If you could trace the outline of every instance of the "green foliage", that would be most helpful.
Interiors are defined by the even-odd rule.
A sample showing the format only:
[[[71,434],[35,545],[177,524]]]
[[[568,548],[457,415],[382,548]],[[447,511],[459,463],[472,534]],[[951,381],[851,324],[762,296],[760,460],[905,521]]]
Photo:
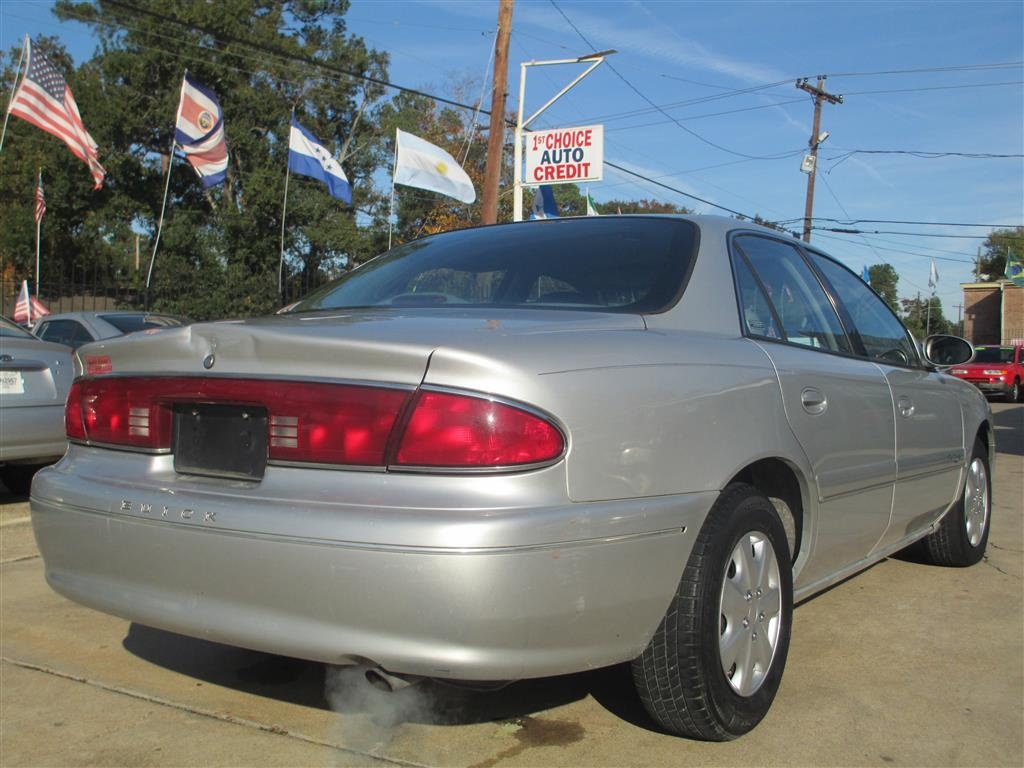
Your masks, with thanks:
[[[988,280],[995,281],[1003,278],[1007,259],[1010,254],[1016,254],[1018,258],[1024,261],[1024,227],[1011,228],[995,230],[989,234],[983,245],[984,251],[981,257],[978,270],[980,280]]]
[[[693,212],[685,207],[650,199],[643,199],[636,201],[616,200],[597,205],[599,212],[603,214],[611,214],[615,213],[628,214],[684,214]],[[585,199],[583,212],[585,213]]]
[[[926,336],[935,334],[950,333],[953,329],[953,325],[944,317],[941,300],[934,296],[929,298],[923,298],[918,297],[900,300],[902,308],[902,320],[917,340],[923,340]]]
[[[900,309],[897,294],[899,276],[892,264],[884,263],[870,266],[868,270],[871,287],[886,303],[894,312],[899,313]]]

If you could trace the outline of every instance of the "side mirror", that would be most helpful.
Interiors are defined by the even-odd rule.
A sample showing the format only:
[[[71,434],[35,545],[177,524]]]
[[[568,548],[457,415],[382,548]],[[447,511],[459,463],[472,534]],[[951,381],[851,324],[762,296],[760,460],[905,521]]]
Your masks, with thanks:
[[[974,357],[975,352],[972,344],[964,339],[959,337],[946,335],[933,335],[926,338],[924,344],[924,355],[927,361],[938,367],[946,367],[966,363]]]

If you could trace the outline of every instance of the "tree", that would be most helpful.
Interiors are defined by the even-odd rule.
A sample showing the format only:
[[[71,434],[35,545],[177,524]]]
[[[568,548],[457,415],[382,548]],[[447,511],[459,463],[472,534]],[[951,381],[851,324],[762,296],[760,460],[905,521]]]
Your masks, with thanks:
[[[686,207],[651,199],[644,199],[632,201],[614,199],[600,205],[600,212],[608,214],[616,213],[629,214],[682,214],[693,213]]]
[[[900,310],[897,294],[897,287],[899,279],[898,273],[890,263],[871,265],[868,269],[870,284],[873,289],[886,303],[897,315]]]
[[[25,123],[8,139],[28,149],[40,141],[62,166],[47,178],[47,234],[60,240],[45,245],[55,261],[51,273],[80,261],[88,267],[122,266],[138,232],[153,242],[168,162],[173,162],[168,210],[154,272],[155,306],[202,317],[263,313],[276,307],[284,183],[291,109],[326,147],[346,152],[342,162],[353,188],[353,208],[336,201],[315,181],[297,178],[291,182],[285,235],[286,277],[309,284],[377,252],[373,227],[357,227],[356,208],[377,221],[383,196],[373,188],[372,175],[387,160],[387,142],[376,127],[382,86],[337,72],[344,71],[385,79],[387,58],[345,32],[348,0],[224,0],[215,4],[200,0],[133,0],[132,6],[107,0],[86,3],[59,0],[56,15],[92,25],[100,41],[96,54],[75,71],[59,47],[50,43],[46,53],[67,76],[109,176],[102,191],[91,193],[84,167],[66,151],[67,159],[53,153],[54,140]],[[226,183],[206,192],[182,158],[169,158],[180,84],[186,65],[191,76],[216,92],[222,105],[230,158]],[[28,244],[34,237],[31,197],[39,151],[13,162],[6,146],[2,157],[0,226],[13,233],[12,257],[23,271]],[[14,211],[15,192],[28,199]]]
[[[901,300],[903,312],[903,322],[915,337],[920,340],[931,334],[949,333],[953,327],[943,314],[941,300],[937,297],[933,296],[925,299],[918,297]]]
[[[1024,260],[1024,227],[1011,228],[995,230],[989,234],[983,244],[984,252],[979,260],[978,275],[979,280],[998,280],[1004,276],[1006,263],[1009,254],[1016,254],[1019,259]]]

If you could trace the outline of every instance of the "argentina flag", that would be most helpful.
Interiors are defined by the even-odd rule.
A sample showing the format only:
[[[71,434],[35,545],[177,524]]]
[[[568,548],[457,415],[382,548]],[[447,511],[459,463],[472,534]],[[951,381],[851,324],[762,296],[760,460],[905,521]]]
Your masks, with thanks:
[[[316,179],[324,183],[333,197],[351,204],[351,187],[340,165],[309,131],[300,125],[292,116],[289,144],[288,165],[289,171]]]

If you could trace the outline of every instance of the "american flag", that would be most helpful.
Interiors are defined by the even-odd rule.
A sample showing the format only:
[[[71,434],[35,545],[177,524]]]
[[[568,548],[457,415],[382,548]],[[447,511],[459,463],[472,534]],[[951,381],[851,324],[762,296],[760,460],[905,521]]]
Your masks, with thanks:
[[[28,51],[28,64],[26,72],[12,100],[8,112],[63,140],[75,156],[87,164],[95,182],[94,188],[101,188],[106,172],[98,161],[97,146],[85,128],[71,91],[63,77],[42,55],[32,49],[30,41],[26,40]]]
[[[16,303],[12,318],[16,323],[23,323],[31,327],[33,320],[49,314],[47,308],[39,302],[35,296],[30,297],[27,279],[23,281],[22,286],[18,297]]]
[[[46,209],[44,193],[41,176],[41,171],[38,178],[38,182],[35,194],[35,221],[38,226],[40,224]]]

